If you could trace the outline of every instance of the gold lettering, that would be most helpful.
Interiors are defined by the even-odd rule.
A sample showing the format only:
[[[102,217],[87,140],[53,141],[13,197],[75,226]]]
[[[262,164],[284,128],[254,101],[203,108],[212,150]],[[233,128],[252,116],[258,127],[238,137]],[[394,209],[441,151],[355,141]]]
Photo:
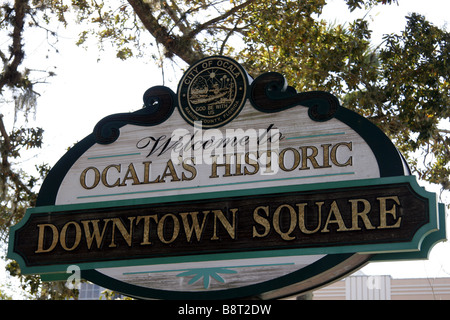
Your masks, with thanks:
[[[178,177],[172,161],[170,158],[167,163],[163,175],[161,176],[160,181],[165,181],[165,177],[171,176],[172,178],[171,182],[172,181],[180,181],[180,179]]]
[[[339,167],[352,166],[352,157],[351,155],[345,163],[342,163],[344,164],[338,162],[337,157],[337,149],[341,146],[346,146],[351,152],[352,150],[352,142],[347,142],[349,143],[343,142],[342,142],[333,146],[331,150],[331,160],[333,164]]]
[[[103,184],[107,187],[111,188],[119,185],[120,183],[120,179],[118,178],[115,182],[114,184],[110,185],[107,181],[107,176],[108,170],[111,168],[115,168],[120,174],[121,168],[121,166],[119,165],[108,165],[102,172],[102,174],[101,179]]]
[[[243,175],[242,171],[241,170],[241,164],[242,166],[241,159],[243,154],[239,153],[235,153],[236,165],[236,171],[234,175],[234,176],[238,176]]]
[[[81,186],[85,189],[92,189],[96,187],[100,181],[100,173],[98,169],[94,167],[89,167],[84,170],[83,171],[80,176],[80,182]],[[94,174],[94,181],[92,185],[91,186],[87,186],[86,181],[86,177],[87,173],[89,170],[93,170]]]
[[[59,233],[57,228],[55,225],[51,224],[38,224],[37,227],[39,228],[38,241],[38,247],[35,253],[44,253],[52,251],[56,246],[58,242]],[[50,246],[46,249],[44,249],[44,239],[45,229],[49,227],[52,232],[52,242]]]
[[[315,229],[311,231],[306,228],[305,217],[305,207],[308,203],[296,204],[298,208],[298,224],[300,229],[302,233],[307,234],[311,234],[315,233],[320,229],[321,225],[322,206],[325,202],[315,202],[318,207],[318,220],[316,229]]]
[[[298,167],[298,166],[300,162],[300,154],[296,149],[292,148],[286,148],[282,150],[279,155],[279,168],[280,166],[281,170],[286,171],[288,172],[293,170]],[[286,168],[284,161],[285,152],[290,151],[293,153],[294,159],[292,166],[290,168]]]
[[[264,237],[268,235],[270,231],[270,224],[268,220],[262,216],[258,214],[260,210],[264,212],[267,217],[269,216],[269,207],[267,206],[261,206],[254,209],[253,216],[254,221],[264,227],[264,233],[260,234],[257,230],[255,226],[253,226],[253,238],[258,237]]]
[[[350,229],[347,229],[343,220],[337,204],[334,200],[331,205],[330,211],[324,227],[321,232],[329,232],[328,227],[329,223],[337,223],[338,227],[337,231],[347,231]],[[335,219],[331,220],[332,214],[335,216]]]
[[[238,210],[237,208],[229,210],[232,212],[232,224],[229,222],[221,210],[213,210],[214,216],[214,225],[213,236],[210,240],[218,240],[219,238],[217,235],[217,219],[219,219],[222,225],[225,229],[231,238],[231,239],[235,239],[236,218],[236,214]]]
[[[302,165],[300,169],[301,170],[307,170],[311,168],[307,165],[307,160],[311,160],[310,161],[314,168],[318,168],[320,167],[316,159],[315,158],[318,154],[318,149],[314,146],[301,146],[300,149],[302,153]],[[312,149],[312,154],[308,155],[308,149]]]
[[[153,161],[146,161],[148,162],[143,162],[144,166],[144,181],[140,183],[145,184],[154,183],[165,182],[160,180],[160,176],[158,174],[157,178],[152,181],[150,181],[150,166],[152,162]]]
[[[294,236],[290,236],[290,235],[294,230],[297,224],[297,216],[295,211],[293,207],[287,204],[283,204],[278,207],[275,211],[273,217],[273,226],[275,231],[280,235],[283,240],[287,240],[287,241],[296,239],[296,237]],[[281,209],[286,208],[289,210],[290,218],[290,224],[289,228],[287,232],[283,232],[281,229],[280,222]]]
[[[274,171],[272,169],[272,152],[271,150],[267,150],[269,151],[262,152],[259,159],[261,160],[259,161],[263,161],[262,164],[265,160],[265,164],[266,170],[263,172],[268,174],[270,173],[274,173]],[[263,159],[263,154],[266,154],[265,159],[264,161]]]
[[[136,224],[136,225],[142,220],[140,219],[144,219],[144,224],[143,241],[139,244],[144,245],[149,245],[153,244],[150,241],[150,219],[152,219],[156,222],[154,223],[158,223],[158,218],[156,214],[152,215],[144,216],[141,216],[137,217]]]
[[[73,221],[68,221],[63,227],[60,234],[60,243],[63,249],[67,251],[71,251],[75,249],[79,244],[81,239],[81,228],[78,223],[77,223]],[[67,230],[70,225],[73,225],[75,228],[75,237],[73,245],[69,248],[67,245],[66,240],[66,236]]]
[[[119,218],[112,218],[113,223],[112,230],[112,238],[111,243],[108,247],[116,247],[118,246],[114,243],[115,239],[115,229],[117,228],[120,232],[123,238],[126,242],[129,247],[131,247],[132,243],[132,239],[133,221],[136,217],[128,217],[130,224],[129,231],[126,229],[121,219]]]
[[[377,229],[394,228],[399,228],[401,223],[402,217],[397,218],[397,205],[400,205],[400,201],[398,197],[399,196],[390,196],[386,197],[381,197],[377,198],[380,204],[380,225]],[[394,225],[387,225],[387,214],[391,214],[393,218],[397,220]],[[387,208],[387,202],[388,200],[392,200],[395,202],[389,210]]]
[[[211,211],[204,211],[203,214],[204,214],[202,222],[200,227],[200,225],[198,220],[198,216],[199,212],[192,212],[180,213],[182,220],[184,228],[186,234],[186,238],[188,242],[191,242],[191,238],[194,231],[198,242],[199,241],[201,240],[201,236],[203,232],[205,225],[206,220],[208,215]],[[189,225],[188,216],[190,216],[191,217],[192,225]]]
[[[127,171],[122,182],[121,184],[120,182],[120,186],[126,186],[127,179],[128,180],[133,180],[133,181],[132,185],[136,185],[140,184],[140,182],[136,173],[133,163],[130,163],[128,167]]]
[[[247,152],[245,155],[245,163],[248,164],[254,168],[254,170],[253,171],[249,171],[246,166],[244,169],[244,175],[251,175],[256,174],[259,170],[259,164],[257,160],[257,153],[255,152]],[[255,156],[255,159],[251,159],[250,157],[250,153],[251,154]]]
[[[180,225],[178,220],[176,216],[172,214],[167,214],[162,217],[158,223],[157,229],[157,233],[159,238],[162,243],[168,244],[174,241],[178,236],[180,228]],[[171,217],[174,225],[173,230],[172,236],[170,240],[166,240],[164,237],[164,232],[165,220],[169,217]]]
[[[191,176],[189,177],[188,178],[183,171],[182,175],[182,181],[188,181],[192,180],[196,177],[197,173],[196,169],[194,165],[195,164],[194,161],[195,158],[189,158],[191,159],[185,159],[182,163],[183,169],[184,169],[191,173]],[[190,160],[192,163],[192,165],[188,164],[187,161]]]
[[[88,249],[91,249],[92,244],[95,237],[97,248],[100,248],[107,228],[108,222],[112,220],[110,219],[104,219],[104,224],[101,234],[100,232],[98,224],[100,220],[96,219],[97,220],[85,220],[80,222],[83,224],[86,241]],[[91,223],[93,228],[93,232],[91,233],[89,225],[89,223]]]
[[[323,144],[325,145],[321,145],[321,146],[323,150],[323,166],[320,168],[328,168],[332,167],[329,162],[330,154],[329,147],[330,149],[331,144]]]
[[[371,210],[371,206],[369,201],[365,199],[353,199],[348,201],[351,203],[352,219],[352,228],[349,230],[361,230],[361,229],[358,225],[358,217],[362,219],[364,225],[367,230],[374,229],[367,215],[370,211]],[[363,208],[361,212],[358,211],[359,203],[363,204]]]
[[[225,159],[225,163],[221,164],[218,164],[217,161],[218,156],[217,155],[212,157],[212,163],[211,167],[212,171],[211,174],[209,178],[215,178],[219,177],[217,173],[217,168],[220,167],[225,167],[225,173],[223,176],[225,177],[232,176],[231,171],[231,167],[230,162],[231,164],[231,154],[228,154],[224,155]]]

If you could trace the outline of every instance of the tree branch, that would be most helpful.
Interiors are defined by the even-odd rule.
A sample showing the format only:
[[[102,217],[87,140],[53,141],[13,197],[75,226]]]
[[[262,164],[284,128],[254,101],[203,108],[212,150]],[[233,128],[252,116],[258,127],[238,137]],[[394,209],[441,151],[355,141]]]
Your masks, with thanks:
[[[11,145],[9,136],[6,131],[3,120],[3,114],[0,114],[0,133],[4,138],[4,143],[6,148],[5,148],[8,152],[11,148]]]
[[[13,86],[19,82],[21,77],[18,71],[18,67],[22,62],[25,55],[23,51],[22,38],[22,34],[24,27],[25,19],[25,15],[27,11],[28,7],[28,0],[16,0],[14,6],[14,11],[15,13],[13,21],[14,28],[12,33],[12,37],[11,56],[9,60],[13,60],[10,64],[6,66],[3,73],[0,78],[0,93],[6,84],[7,85]]]
[[[174,26],[172,28],[178,27],[181,31],[184,34],[188,33],[191,31],[189,25],[183,23],[183,19],[185,21],[186,13],[182,14],[175,2],[172,2],[171,6],[165,0],[161,6],[174,22]],[[176,11],[176,13],[172,8],[172,6],[174,6]],[[180,16],[179,18],[177,15],[178,13]]]
[[[16,186],[16,191],[21,189],[26,192],[29,196],[33,196],[34,194],[21,180],[19,176],[11,170],[10,164],[8,160],[8,152],[12,150],[11,141],[6,131],[3,120],[3,116],[4,115],[0,114],[0,132],[4,139],[5,148],[2,152],[2,170],[5,177],[9,177]],[[4,182],[6,184],[6,178]]]
[[[187,38],[192,38],[196,36],[198,34],[212,25],[224,20],[238,11],[248,6],[256,1],[257,0],[249,0],[239,5],[234,7],[228,11],[224,13],[224,14],[210,20],[198,26],[192,31],[187,35]]]
[[[167,57],[171,58],[174,54],[190,65],[191,64],[204,57],[204,53],[197,50],[197,44],[196,36],[203,31],[212,27],[225,20],[232,15],[255,2],[257,0],[248,0],[234,7],[222,14],[204,23],[200,24],[193,29],[191,25],[183,24],[186,22],[185,17],[188,13],[186,11],[185,16],[177,17],[181,13],[177,7],[172,8],[169,3],[165,3],[161,9],[166,11],[174,22],[175,26],[179,27],[182,34],[181,36],[176,36],[165,26],[160,23],[158,19],[152,14],[157,11],[153,9],[151,2],[144,0],[128,0],[136,14],[142,22],[144,26],[151,34],[157,42],[163,45],[167,53]],[[225,41],[231,36],[228,34]],[[237,30],[236,28],[231,30]]]
[[[176,55],[189,64],[191,64],[200,59],[203,58],[203,54],[193,49],[192,43],[192,39],[183,37],[182,38],[173,36],[169,33],[165,27],[161,25],[158,21],[152,14],[152,8],[149,3],[143,0],[128,0],[129,3],[133,8],[135,12],[142,22],[145,28],[150,32],[157,42],[163,45],[166,49],[168,53]]]
[[[229,39],[234,32],[236,32],[237,28],[237,26],[239,23],[239,21],[236,21],[235,27],[228,32],[225,38],[222,42],[219,55],[222,55],[225,49],[226,44]]]

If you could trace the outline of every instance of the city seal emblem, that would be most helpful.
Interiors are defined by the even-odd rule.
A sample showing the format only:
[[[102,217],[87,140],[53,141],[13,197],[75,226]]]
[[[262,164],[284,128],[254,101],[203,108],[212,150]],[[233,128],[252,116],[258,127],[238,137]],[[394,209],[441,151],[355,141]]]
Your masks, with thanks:
[[[249,79],[245,70],[235,61],[229,58],[220,56],[214,56],[199,61],[190,67],[183,76],[178,85],[178,108],[183,118],[192,125],[196,122],[201,122],[202,128],[216,128],[224,125],[234,119],[239,113],[246,102]]]

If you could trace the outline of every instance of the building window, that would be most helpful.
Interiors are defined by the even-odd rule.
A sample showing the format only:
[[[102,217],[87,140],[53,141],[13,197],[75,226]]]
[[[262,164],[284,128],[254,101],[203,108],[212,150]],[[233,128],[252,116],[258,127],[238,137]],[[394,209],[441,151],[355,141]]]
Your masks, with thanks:
[[[101,293],[104,289],[101,287],[97,285],[89,283],[81,283],[80,289],[79,292],[79,300],[99,300]]]

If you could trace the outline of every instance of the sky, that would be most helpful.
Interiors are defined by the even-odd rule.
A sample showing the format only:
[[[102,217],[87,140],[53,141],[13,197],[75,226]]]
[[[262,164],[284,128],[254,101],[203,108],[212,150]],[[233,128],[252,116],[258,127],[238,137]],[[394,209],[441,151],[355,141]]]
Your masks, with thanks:
[[[43,149],[36,154],[25,156],[20,162],[24,167],[43,162],[53,165],[65,152],[67,148],[91,133],[96,123],[104,117],[114,113],[135,111],[142,107],[142,94],[149,88],[156,85],[165,85],[176,91],[177,83],[183,73],[166,64],[164,79],[160,69],[149,59],[131,59],[123,62],[115,57],[115,53],[110,50],[99,52],[95,47],[87,50],[76,46],[77,30],[69,29],[58,29],[59,39],[57,43],[58,54],[52,48],[48,51],[47,39],[32,40],[28,45],[29,59],[35,65],[36,69],[56,67],[57,76],[49,80],[49,84],[40,86],[39,91],[41,95],[34,120],[30,120],[30,125],[43,127],[45,131]],[[352,19],[368,16],[373,33],[373,41],[375,46],[380,43],[383,34],[400,32],[404,28],[406,21],[404,17],[411,12],[417,12],[423,15],[437,26],[444,27],[449,20],[450,0],[399,0],[399,5],[379,6],[369,12],[358,10],[350,15],[342,0],[329,0],[322,16],[328,20],[343,23]],[[450,277],[450,244],[446,242],[435,245],[427,261],[376,263],[372,263],[360,270],[369,275],[391,275],[395,278],[438,277]],[[1,110],[10,120],[13,114]],[[11,127],[11,121],[6,125]]]

